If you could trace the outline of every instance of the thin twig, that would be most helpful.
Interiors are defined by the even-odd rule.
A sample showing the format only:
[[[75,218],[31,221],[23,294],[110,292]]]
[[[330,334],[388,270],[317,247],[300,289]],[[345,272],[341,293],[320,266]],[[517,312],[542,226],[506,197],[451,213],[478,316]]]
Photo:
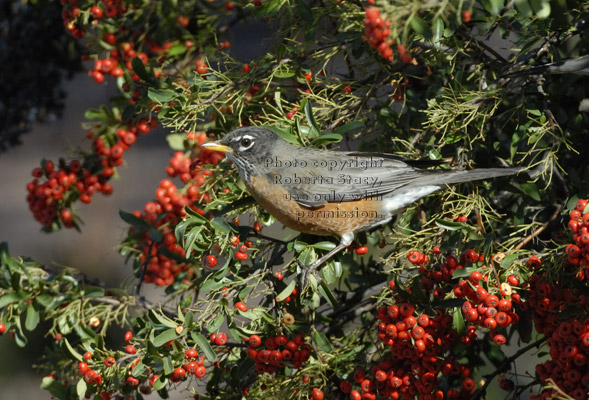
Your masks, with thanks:
[[[546,221],[540,228],[536,229],[514,248],[514,250],[518,250],[527,245],[530,241],[536,237],[546,229],[558,216],[562,210],[562,205],[558,204],[554,212],[551,216],[548,221]]]
[[[548,339],[545,336],[522,348],[514,354],[508,358],[504,360],[500,366],[496,370],[489,374],[484,376],[485,382],[483,386],[475,392],[471,400],[477,400],[482,398],[486,393],[487,388],[494,378],[501,373],[508,369],[509,365],[513,362],[519,357],[531,349],[537,347]]]

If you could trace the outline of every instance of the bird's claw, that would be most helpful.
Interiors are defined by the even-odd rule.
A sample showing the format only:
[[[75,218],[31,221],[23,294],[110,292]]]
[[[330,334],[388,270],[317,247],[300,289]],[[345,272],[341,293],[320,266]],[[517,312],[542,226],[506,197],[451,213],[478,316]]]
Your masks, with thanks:
[[[314,263],[309,265],[304,264],[300,259],[297,259],[299,265],[301,269],[301,273],[299,277],[299,285],[301,292],[306,288],[309,282],[309,278],[311,274],[313,274],[318,284],[321,282],[321,279],[316,272],[318,264]]]

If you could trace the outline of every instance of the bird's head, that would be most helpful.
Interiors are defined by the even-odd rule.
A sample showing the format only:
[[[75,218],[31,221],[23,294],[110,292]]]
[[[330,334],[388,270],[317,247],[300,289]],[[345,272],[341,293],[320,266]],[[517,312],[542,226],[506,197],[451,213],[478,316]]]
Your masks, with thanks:
[[[221,140],[214,142],[205,143],[200,147],[212,150],[223,152],[236,166],[241,177],[244,181],[249,182],[250,176],[259,176],[266,173],[265,169],[266,160],[271,159],[276,155],[279,148],[290,145],[272,131],[261,127],[245,127],[231,131]]]

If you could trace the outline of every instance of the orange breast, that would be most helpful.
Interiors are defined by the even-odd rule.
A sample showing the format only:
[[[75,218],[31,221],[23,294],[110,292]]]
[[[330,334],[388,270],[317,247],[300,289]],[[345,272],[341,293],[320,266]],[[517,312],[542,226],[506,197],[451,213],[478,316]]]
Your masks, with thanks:
[[[251,184],[246,184],[249,192],[259,204],[285,226],[300,232],[318,235],[342,235],[349,232],[357,232],[376,225],[388,217],[382,216],[379,199],[366,199],[337,203],[329,203],[316,208],[309,208],[301,205],[291,198],[288,192],[279,185],[271,184],[263,177],[252,177]]]

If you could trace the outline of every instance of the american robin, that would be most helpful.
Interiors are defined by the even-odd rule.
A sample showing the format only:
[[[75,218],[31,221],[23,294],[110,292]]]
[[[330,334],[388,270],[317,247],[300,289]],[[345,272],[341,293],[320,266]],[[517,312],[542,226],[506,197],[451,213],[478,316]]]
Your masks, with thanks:
[[[309,274],[324,262],[352,243],[355,234],[389,222],[396,213],[418,200],[452,184],[515,174],[521,168],[496,168],[465,170],[431,170],[420,168],[424,162],[406,159],[390,154],[323,150],[296,146],[289,143],[270,130],[260,127],[245,127],[230,132],[221,141],[205,143],[201,147],[222,152],[234,163],[249,192],[258,203],[284,225],[303,233],[338,236],[341,240],[336,247],[308,266],[304,266],[301,280],[305,285]]]

